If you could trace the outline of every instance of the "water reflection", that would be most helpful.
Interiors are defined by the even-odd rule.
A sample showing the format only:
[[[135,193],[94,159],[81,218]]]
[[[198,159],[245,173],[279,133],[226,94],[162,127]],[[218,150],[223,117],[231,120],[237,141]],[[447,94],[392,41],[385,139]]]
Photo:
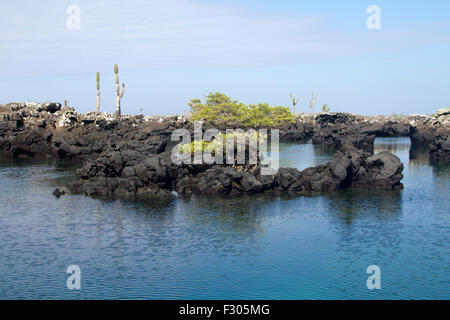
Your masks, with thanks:
[[[179,199],[177,202],[177,211],[185,213],[188,213],[185,218],[191,223],[197,224],[203,228],[213,228],[218,232],[244,236],[256,236],[263,231],[262,223],[268,215],[277,215],[280,211],[280,200],[278,196],[270,194],[259,194],[255,195],[239,195],[235,197],[229,196],[213,197],[195,196],[190,199]]]
[[[376,138],[374,144],[374,152],[375,154],[386,151],[393,153],[405,152],[409,152],[411,144],[410,138],[406,137],[401,137],[397,138]]]
[[[450,206],[450,195],[449,197],[450,189],[450,166],[437,165],[432,167],[433,177],[433,191],[436,196],[447,204],[446,206],[447,210]],[[439,206],[441,204],[432,204]]]
[[[0,298],[99,299],[124,298],[181,299],[256,299],[429,298],[448,298],[450,293],[447,287],[449,239],[448,197],[450,167],[433,167],[420,161],[412,165],[408,158],[422,158],[422,154],[408,148],[409,139],[376,140],[376,151],[393,150],[405,165],[405,190],[392,192],[350,191],[309,195],[296,195],[271,193],[222,197],[194,197],[190,199],[179,198],[169,203],[129,200],[103,200],[69,195],[56,199],[51,193],[57,179],[67,179],[73,172],[51,162],[37,163],[0,165],[0,201],[3,205],[0,215],[0,254],[8,264],[0,264],[0,272],[7,281],[0,281]],[[327,161],[333,153],[309,144],[281,146],[281,160],[300,169]],[[72,263],[79,264],[85,272],[86,285],[78,296],[65,288],[65,268]],[[376,293],[366,290],[366,267],[371,264],[381,265],[383,272],[383,290]]]
[[[338,263],[346,273],[342,274],[343,281],[348,281],[349,286],[348,290],[357,292],[362,290],[358,284],[354,283],[354,276],[363,275],[367,266],[375,263],[383,268],[387,268],[390,261],[401,254],[401,248],[403,232],[403,206],[402,191],[388,192],[354,191],[343,191],[327,196],[329,226],[335,233],[337,237],[333,263]]]
[[[429,165],[429,149],[425,148],[426,147],[412,145],[409,152],[409,165],[412,166],[418,166]]]
[[[306,195],[281,194],[268,192],[264,194],[229,196],[194,196],[188,199],[181,197],[171,203],[162,203],[143,201],[136,201],[136,199],[109,201],[121,211],[131,211],[143,215],[146,221],[152,230],[157,227],[159,231],[168,229],[181,218],[200,232],[206,229],[223,234],[232,234],[233,236],[251,238],[264,233],[264,223],[274,216],[280,216],[296,209],[288,204],[291,199],[294,206],[295,200]],[[402,191],[387,192],[379,191],[351,191],[347,190],[333,193],[316,194],[309,197],[308,206],[312,206],[314,202],[322,204],[326,203],[327,209],[333,222],[341,221],[347,226],[351,226],[354,221],[371,218],[381,220],[391,219],[402,212]],[[318,145],[309,144],[300,145],[296,144],[280,144],[280,165],[284,167],[295,167],[300,169],[326,163],[335,152]],[[374,147],[375,153],[386,151],[395,152],[403,162],[410,152],[411,144],[409,138],[377,138]],[[424,157],[424,151],[411,151],[415,157]],[[115,221],[118,229],[121,225],[121,216]],[[321,201],[321,196],[328,200],[325,202]],[[120,237],[120,230],[117,230],[117,236]]]
[[[439,165],[439,164],[433,166],[433,173],[436,178],[447,178],[449,175],[450,177],[450,166],[446,165]]]
[[[402,211],[402,191],[386,191],[352,190],[353,191],[347,190],[323,195],[328,199],[329,217],[336,222],[339,220],[349,226],[356,221],[362,219],[366,219],[389,220],[399,218],[397,217]]]
[[[300,171],[309,167],[317,166],[322,165],[328,162],[335,152],[335,150],[331,150],[321,145],[314,145],[311,143],[302,144],[286,143],[281,143],[279,148],[280,154],[280,167],[285,167],[296,168]]]

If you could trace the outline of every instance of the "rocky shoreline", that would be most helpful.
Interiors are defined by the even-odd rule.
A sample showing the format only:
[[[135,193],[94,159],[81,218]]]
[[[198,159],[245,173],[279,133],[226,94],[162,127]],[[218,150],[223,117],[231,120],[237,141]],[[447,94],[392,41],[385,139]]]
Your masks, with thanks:
[[[0,107],[0,151],[4,156],[25,157],[44,155],[62,159],[82,159],[86,162],[79,171],[80,181],[61,188],[54,192],[58,196],[67,192],[97,196],[126,196],[133,195],[156,198],[172,198],[174,190],[179,194],[228,194],[274,190],[290,192],[319,192],[350,188],[394,190],[402,188],[401,184],[403,165],[396,156],[387,152],[373,155],[373,144],[376,137],[410,136],[413,145],[429,147],[431,162],[448,164],[450,160],[450,109],[442,109],[432,116],[414,115],[402,117],[396,116],[380,116],[372,117],[341,113],[325,113],[297,116],[295,122],[280,127],[280,142],[304,142],[311,139],[314,144],[319,144],[337,151],[330,162],[325,165],[300,171],[290,168],[282,168],[273,176],[261,176],[258,168],[252,172],[241,171],[230,166],[218,165],[174,165],[170,159],[170,151],[175,143],[170,141],[173,130],[183,128],[193,132],[193,124],[184,116],[161,117],[138,116],[124,116],[118,121],[109,113],[94,113],[80,114],[71,108],[62,108],[60,103],[11,103]],[[204,122],[204,131],[213,125]]]
[[[396,190],[403,188],[401,184],[403,165],[396,156],[388,152],[384,152],[374,155],[357,149],[350,145],[346,145],[342,151],[338,151],[327,164],[299,171],[293,168],[281,168],[274,175],[261,175],[261,166],[251,172],[240,170],[231,166],[223,165],[176,165],[172,163],[170,151],[147,157],[138,161],[135,156],[128,152],[118,151],[111,151],[107,152],[96,160],[87,162],[79,171],[81,180],[66,186],[59,192],[81,194],[100,197],[123,196],[135,195],[147,198],[173,198],[173,190],[182,195],[200,194],[215,195],[264,192],[269,190],[299,193],[306,192],[325,192],[348,188],[359,189]]]

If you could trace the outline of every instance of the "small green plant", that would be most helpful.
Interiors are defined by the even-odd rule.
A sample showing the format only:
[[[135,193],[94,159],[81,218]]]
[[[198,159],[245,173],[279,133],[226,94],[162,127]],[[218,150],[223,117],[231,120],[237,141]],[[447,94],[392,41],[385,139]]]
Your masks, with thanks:
[[[267,134],[260,134],[259,132],[252,130],[254,131],[248,132],[242,131],[244,132],[235,131],[231,133],[225,134],[221,134],[216,137],[211,141],[197,140],[192,141],[191,143],[180,145],[178,147],[179,153],[186,154],[205,151],[214,153],[226,150],[227,141],[231,141],[241,139],[246,139],[243,141],[248,141],[252,140],[257,142],[267,140]]]
[[[299,101],[299,98],[295,98],[295,97],[291,92],[290,96],[293,106],[293,114],[295,114],[295,107]]]
[[[96,112],[99,112],[100,108],[100,75],[98,71],[96,77],[97,89],[97,93],[96,108]]]
[[[328,104],[324,104],[322,107],[322,112],[330,112],[330,108],[329,108]]]
[[[217,164],[222,164],[225,159],[227,165],[230,165],[238,171],[253,172],[261,163],[262,155],[258,150],[258,143],[267,142],[267,134],[260,133],[255,130],[251,129],[246,132],[242,130],[233,131],[226,134],[218,134],[213,140],[209,141],[200,140],[178,146],[179,153],[182,154],[184,159],[191,159],[194,155],[194,162],[197,155],[204,157],[206,153],[214,157]]]
[[[315,107],[317,100],[318,93],[317,91],[315,96],[314,97],[314,92],[313,90],[312,95],[310,102],[310,111],[311,115],[313,112],[313,108]]]
[[[122,83],[122,86],[119,90],[119,78],[118,71],[119,73],[118,64],[115,64],[114,66],[115,80],[116,100],[116,114],[115,112],[116,119],[119,119],[121,116],[121,98],[123,97],[125,85],[126,84]]]

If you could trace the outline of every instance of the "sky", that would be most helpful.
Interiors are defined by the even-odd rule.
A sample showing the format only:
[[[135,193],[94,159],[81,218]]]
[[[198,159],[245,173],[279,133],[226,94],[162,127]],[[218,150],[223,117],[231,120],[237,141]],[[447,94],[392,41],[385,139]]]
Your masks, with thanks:
[[[203,98],[209,92],[219,91],[245,103],[267,102],[273,105],[290,106],[290,92],[300,98],[296,112],[309,112],[309,101],[312,91],[318,92],[316,111],[325,103],[334,111],[364,114],[433,114],[437,109],[450,106],[450,0],[390,0],[322,0],[318,1],[286,0],[87,0],[10,0],[0,3],[0,103],[35,101],[39,102],[67,100],[79,112],[94,111],[96,101],[96,73],[101,72],[101,111],[114,112],[115,106],[113,65],[118,62],[120,81],[126,84],[122,105],[122,113],[139,113],[140,108],[148,115],[180,114],[189,111],[187,104],[192,98]],[[375,4],[380,10],[380,29],[369,29],[366,24],[371,15],[366,8]]]

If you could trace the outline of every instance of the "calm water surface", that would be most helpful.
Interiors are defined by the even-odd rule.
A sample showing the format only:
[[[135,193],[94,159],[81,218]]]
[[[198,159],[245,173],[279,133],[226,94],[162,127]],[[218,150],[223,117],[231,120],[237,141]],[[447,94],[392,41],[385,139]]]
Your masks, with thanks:
[[[74,166],[67,163],[44,160],[0,161],[0,299],[285,299],[450,299],[450,215],[449,211],[450,169],[430,166],[424,153],[419,150],[410,150],[409,138],[377,139],[375,152],[388,150],[396,153],[405,165],[404,191],[395,192],[364,192],[346,191],[316,196],[279,196],[271,194],[238,197],[178,199],[167,204],[92,199],[82,196],[64,196],[57,200],[51,193],[54,188],[74,178]],[[331,155],[310,144],[281,146],[281,165],[302,169],[326,162]],[[69,291],[66,286],[66,267],[73,264],[80,266],[82,274],[81,291]],[[381,267],[381,290],[368,291],[366,268],[373,263]]]

